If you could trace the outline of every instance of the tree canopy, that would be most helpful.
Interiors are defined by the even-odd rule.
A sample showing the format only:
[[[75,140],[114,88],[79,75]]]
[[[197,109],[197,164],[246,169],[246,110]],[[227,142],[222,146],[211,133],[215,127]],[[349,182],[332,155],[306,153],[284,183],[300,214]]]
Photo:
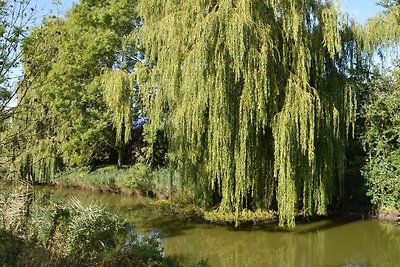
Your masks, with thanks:
[[[9,118],[11,114],[12,107],[16,107],[14,101],[18,91],[15,87],[16,83],[22,76],[19,69],[20,65],[21,53],[19,47],[27,31],[29,24],[34,22],[36,11],[35,7],[31,3],[31,1],[13,1],[15,2],[1,0],[0,3],[0,124],[3,124],[5,120]]]
[[[376,77],[371,85],[371,92],[364,108],[365,113],[366,129],[363,138],[367,153],[366,165],[363,170],[365,175],[368,187],[368,194],[371,198],[372,202],[378,209],[387,208],[400,208],[400,112],[400,103],[399,74],[398,70],[390,74]]]
[[[206,208],[236,216],[237,223],[243,211],[271,210],[279,212],[280,225],[294,227],[296,215],[310,216],[327,214],[328,206],[341,200],[345,183],[346,148],[349,136],[354,134],[357,111],[362,113],[358,125],[366,122],[364,134],[358,129],[357,139],[361,134],[369,156],[364,172],[373,203],[380,207],[389,205],[398,207],[398,135],[397,100],[398,72],[387,75],[373,75],[373,59],[377,52],[384,53],[388,47],[396,47],[399,40],[399,2],[394,0],[380,1],[386,10],[361,27],[340,12],[335,1],[325,0],[137,0],[83,0],[71,8],[65,18],[48,17],[22,41],[20,27],[15,27],[6,19],[0,19],[0,58],[4,63],[0,68],[0,117],[13,94],[19,94],[19,111],[0,121],[1,157],[7,159],[8,171],[24,179],[45,180],[54,175],[60,167],[92,166],[111,158],[110,153],[118,154],[118,166],[122,165],[126,148],[131,142],[137,117],[148,123],[144,128],[144,141],[155,145],[144,148],[140,145],[136,151],[147,151],[147,157],[140,157],[145,161],[155,155],[164,163],[164,146],[168,146],[165,156],[170,167],[176,169],[185,189],[194,191],[196,201]],[[13,53],[22,42],[23,77],[13,91],[7,82],[10,68],[17,65]],[[6,1],[0,1],[0,14],[13,14]],[[362,97],[357,104],[356,94]]]
[[[152,129],[164,128],[169,142],[169,161],[178,167],[185,178],[195,183],[198,197],[207,208],[219,204],[219,209],[233,211],[237,214],[243,209],[272,208],[276,200],[281,225],[293,226],[296,212],[300,208],[306,216],[314,214],[325,214],[332,197],[339,194],[343,178],[346,139],[355,117],[356,102],[349,70],[355,65],[358,53],[352,24],[341,17],[332,1],[282,1],[266,0],[204,1],[139,0],[137,10],[143,20],[140,32],[140,43],[148,59],[150,77],[142,87],[145,95],[150,95],[146,102],[150,115]]]
[[[135,27],[135,16],[132,1],[87,1],[83,0],[69,11],[65,19],[50,17],[45,19],[43,26],[36,28],[23,43],[23,66],[28,78],[21,82],[21,92],[26,91],[27,97],[23,99],[24,109],[12,119],[16,138],[10,149],[12,151],[18,151],[14,156],[15,171],[24,177],[28,176],[38,180],[48,177],[57,161],[72,166],[87,165],[106,156],[107,150],[114,146],[115,132],[112,127],[112,110],[108,108],[104,96],[103,80],[102,76],[106,69],[116,68],[125,60],[123,56],[127,46],[132,45],[132,32]],[[39,47],[41,51],[37,51],[34,47]],[[35,80],[28,80],[34,76]]]
[[[399,50],[400,32],[399,24],[400,18],[400,2],[396,0],[383,0],[379,3],[385,8],[383,13],[369,19],[363,30],[363,39],[366,50],[370,53],[379,52],[383,58],[389,59],[392,63],[390,65],[391,70],[382,73],[377,72],[368,86],[369,88],[362,114],[365,121],[365,128],[362,138],[367,155],[366,159],[366,163],[363,169],[363,174],[366,180],[368,193],[372,203],[377,210],[384,209],[400,209],[400,120],[399,113],[400,109],[399,72],[399,61],[398,57],[389,52],[393,49],[398,52]]]

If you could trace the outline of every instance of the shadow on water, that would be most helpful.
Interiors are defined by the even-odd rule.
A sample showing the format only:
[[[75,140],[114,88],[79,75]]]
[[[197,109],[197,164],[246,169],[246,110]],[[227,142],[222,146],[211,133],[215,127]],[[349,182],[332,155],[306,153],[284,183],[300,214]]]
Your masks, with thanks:
[[[326,217],[318,217],[320,218],[306,219],[307,220],[301,219],[296,222],[296,226],[293,228],[288,228],[280,227],[278,220],[273,220],[255,224],[251,223],[243,224],[238,227],[234,227],[233,225],[226,226],[229,231],[238,232],[247,232],[260,231],[268,233],[285,233],[300,234],[304,234],[304,235],[318,232],[325,231],[335,228],[347,225],[355,222],[361,220],[360,218],[350,218],[332,217],[334,218]]]
[[[296,234],[302,234],[304,235],[312,233],[330,230],[334,228],[336,228],[350,224],[358,221],[362,219],[356,218],[335,218],[327,220],[325,217],[325,219],[321,219],[317,222],[321,222],[321,224],[313,225],[315,223],[311,222],[310,223],[312,226],[309,228],[303,229],[296,231]],[[307,227],[308,222],[305,222],[301,224],[300,223],[299,227]]]
[[[274,233],[289,233],[294,231],[292,229],[280,227],[278,221],[276,220],[269,220],[271,221],[267,221],[255,224],[253,223],[248,223],[242,224],[238,227],[231,225],[225,227],[228,227],[229,231],[238,232],[247,232],[260,231]]]
[[[147,231],[151,229],[157,230],[163,238],[177,237],[178,236],[184,235],[189,231],[193,230],[197,225],[193,223],[187,222],[182,222],[178,219],[165,217],[160,217],[162,218],[156,218],[148,219],[143,223],[145,224],[141,225],[143,230]]]

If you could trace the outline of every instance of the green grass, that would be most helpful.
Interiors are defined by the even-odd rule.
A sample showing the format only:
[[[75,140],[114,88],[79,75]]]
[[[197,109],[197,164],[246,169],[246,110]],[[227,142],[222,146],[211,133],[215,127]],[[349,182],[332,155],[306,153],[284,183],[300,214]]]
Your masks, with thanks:
[[[132,166],[125,166],[119,170],[115,165],[101,167],[91,171],[86,168],[76,169],[64,172],[59,175],[52,180],[52,183],[56,185],[88,189],[99,191],[108,191],[118,193],[125,193],[146,196],[156,196],[162,199],[169,199],[172,193],[178,192],[180,188],[180,178],[178,174],[168,168],[161,168],[153,170],[143,164],[136,164]]]

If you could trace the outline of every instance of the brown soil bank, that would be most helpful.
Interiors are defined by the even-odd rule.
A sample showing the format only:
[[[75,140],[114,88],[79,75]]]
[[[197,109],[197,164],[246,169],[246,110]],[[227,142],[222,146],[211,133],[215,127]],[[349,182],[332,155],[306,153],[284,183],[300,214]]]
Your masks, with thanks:
[[[398,221],[400,224],[400,210],[392,210],[388,211],[386,210],[382,210],[384,211],[380,211],[377,215],[377,218],[381,220],[396,221]]]

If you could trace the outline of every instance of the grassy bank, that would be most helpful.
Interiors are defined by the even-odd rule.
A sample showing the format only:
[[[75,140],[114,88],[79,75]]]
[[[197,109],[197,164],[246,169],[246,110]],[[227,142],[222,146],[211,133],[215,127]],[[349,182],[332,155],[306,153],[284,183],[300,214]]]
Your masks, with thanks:
[[[67,171],[55,177],[51,182],[54,186],[71,187],[81,189],[86,189],[103,192],[122,193],[138,196],[155,197],[159,199],[169,199],[172,193],[177,192],[177,188],[179,185],[175,182],[179,179],[174,179],[174,183],[171,182],[171,178],[177,178],[172,176],[176,176],[173,171],[169,170],[168,168],[164,168],[153,170],[142,164],[135,164],[135,165],[118,169],[117,166],[113,165],[101,167],[91,171],[88,169],[84,168]]]

